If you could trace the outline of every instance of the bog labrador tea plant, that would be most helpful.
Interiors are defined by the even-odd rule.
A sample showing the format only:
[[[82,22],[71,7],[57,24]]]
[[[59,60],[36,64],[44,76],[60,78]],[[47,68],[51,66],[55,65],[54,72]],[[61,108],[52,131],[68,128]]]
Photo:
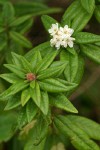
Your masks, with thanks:
[[[96,122],[82,116],[78,115],[78,106],[75,107],[70,100],[70,96],[75,93],[84,75],[84,70],[86,61],[85,56],[100,65],[100,35],[88,32],[86,32],[85,28],[93,15],[99,24],[100,22],[100,0],[74,0],[67,8],[62,17],[60,22],[46,14],[53,13],[58,13],[64,10],[60,8],[51,8],[41,2],[21,2],[13,3],[8,0],[0,0],[0,76],[0,140],[1,150],[4,150],[4,142],[10,143],[6,150],[70,150],[74,149],[79,150],[100,150],[100,125]],[[33,28],[34,31],[34,23],[37,15],[41,15],[41,20],[48,34],[44,36],[49,40],[40,44],[33,48],[32,47],[32,41],[28,39],[29,35],[29,31]]]

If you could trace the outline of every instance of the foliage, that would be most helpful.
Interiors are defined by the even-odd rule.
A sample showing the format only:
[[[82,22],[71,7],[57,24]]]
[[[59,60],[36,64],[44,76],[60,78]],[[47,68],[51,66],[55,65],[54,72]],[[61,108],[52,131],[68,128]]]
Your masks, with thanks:
[[[0,59],[0,67],[2,68],[0,72],[0,104],[1,102],[0,111],[0,142],[6,142],[14,136],[16,137],[19,131],[19,138],[22,142],[21,145],[22,149],[27,150],[53,150],[57,149],[64,150],[68,147],[70,142],[77,150],[100,150],[99,146],[95,140],[100,140],[100,125],[92,120],[76,115],[78,112],[77,108],[72,104],[70,100],[70,96],[80,84],[84,71],[85,57],[90,59],[99,64],[100,64],[100,36],[92,33],[86,32],[83,30],[94,14],[99,23],[100,21],[100,14],[98,2],[95,2],[95,0],[75,0],[67,9],[61,19],[61,23],[57,23],[63,28],[67,25],[71,28],[74,29],[73,38],[75,38],[74,45],[73,47],[60,47],[59,51],[55,47],[51,45],[49,41],[42,43],[32,49],[32,45],[31,41],[27,39],[27,34],[33,25],[35,16],[42,15],[41,19],[45,28],[47,32],[51,28],[52,24],[55,24],[59,21],[47,15],[47,13],[52,13],[61,11],[63,9],[57,8],[50,8],[44,4],[36,2],[27,3],[29,2],[13,4],[7,0],[4,1],[0,1],[0,8],[1,12],[0,17],[0,57],[4,59]],[[30,50],[25,54],[25,49]],[[15,150],[15,147],[10,149]]]

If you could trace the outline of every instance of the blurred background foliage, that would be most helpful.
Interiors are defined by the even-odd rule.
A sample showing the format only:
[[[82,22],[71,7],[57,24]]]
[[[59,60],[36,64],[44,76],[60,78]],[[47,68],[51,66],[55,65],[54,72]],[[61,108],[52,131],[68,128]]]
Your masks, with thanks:
[[[32,14],[33,16],[33,23],[31,27],[32,28],[28,30],[26,35],[28,39],[30,39],[32,43],[33,47],[41,43],[46,41],[48,38],[48,36],[44,28],[40,19],[41,14],[49,14],[57,20],[60,21],[62,15],[64,11],[72,2],[72,0],[0,0],[0,10],[2,10],[2,4],[8,1],[12,2],[15,8],[16,14],[16,16],[19,16],[28,14]],[[79,115],[87,117],[99,123],[100,123],[100,67],[98,64],[94,63],[86,58],[85,57],[86,62],[85,66],[85,70],[82,82],[78,88],[73,94],[70,98],[71,100],[79,111]],[[6,143],[2,143],[3,139],[0,138],[0,150],[22,150],[23,144],[16,138],[15,134],[13,139],[12,136],[12,130],[17,130],[13,127],[15,127],[16,121],[16,117],[15,119],[16,113],[14,112],[5,112],[7,117],[3,117],[5,114],[3,113],[3,109],[5,105],[3,102],[1,105],[0,103],[0,134],[1,138],[3,133],[4,139],[7,139],[3,141],[5,141],[9,139],[11,138],[11,140],[5,144]],[[92,32],[93,33],[100,34],[100,22],[99,18],[100,18],[99,13],[98,15],[99,17],[95,17],[95,14],[98,13],[97,9],[100,2],[99,0],[96,0],[96,8],[93,16],[85,28],[84,31]],[[0,93],[5,89],[4,85],[4,81],[0,81]],[[2,132],[5,128],[7,130],[8,127],[9,127],[10,130],[6,133]],[[32,2],[36,2],[34,9],[33,8]],[[39,7],[41,3],[46,5],[42,7]],[[26,53],[29,49],[26,48],[24,53]],[[8,123],[9,125],[10,126],[5,127]],[[0,55],[0,62],[2,58]],[[4,125],[3,121],[4,122],[6,123]],[[71,150],[71,146],[69,149]]]

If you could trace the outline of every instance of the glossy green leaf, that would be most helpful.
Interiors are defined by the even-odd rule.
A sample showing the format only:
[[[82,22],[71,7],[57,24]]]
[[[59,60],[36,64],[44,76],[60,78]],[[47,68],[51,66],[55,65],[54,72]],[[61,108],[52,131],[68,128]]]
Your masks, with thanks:
[[[17,82],[12,85],[6,90],[2,93],[0,95],[0,100],[7,99],[8,97],[13,95],[24,89],[28,86],[28,83],[21,82]]]
[[[31,97],[37,106],[40,107],[41,99],[40,87],[37,81],[35,84],[35,88],[34,89],[30,88],[30,93]]]
[[[95,16],[99,23],[100,23],[100,5],[96,5],[95,7],[95,11],[94,12]]]
[[[76,53],[75,48],[74,50],[74,46],[73,48],[67,47],[67,51],[72,54],[75,55]]]
[[[35,80],[34,80],[30,82],[30,86],[33,90],[35,87]]]
[[[23,107],[29,100],[30,98],[30,92],[28,87],[27,89],[23,90],[21,96],[21,103]]]
[[[6,2],[3,7],[3,12],[2,16],[3,18],[4,24],[8,24],[14,19],[15,11],[14,13],[14,8],[12,4],[13,3],[7,2]]]
[[[20,69],[19,67],[11,64],[4,64],[5,67],[14,73],[14,74],[23,79],[25,79],[25,72],[24,74],[25,70]]]
[[[26,111],[28,122],[31,122],[37,113],[38,110],[36,105],[34,104],[32,100],[31,100],[27,103],[26,110]]]
[[[95,0],[83,0],[85,1],[81,0],[80,0],[81,2],[81,4],[83,7],[88,13],[92,13],[94,11],[95,5]]]
[[[44,115],[47,115],[48,114],[49,106],[49,98],[47,92],[41,92],[41,99],[40,108]]]
[[[72,90],[70,89],[74,87],[70,87],[65,85],[56,79],[49,78],[51,79],[45,79],[41,81],[39,81],[40,88],[45,91],[52,92],[53,93],[55,93],[58,92],[56,93],[61,92],[65,92],[70,90]]]
[[[27,72],[31,72],[32,70],[31,64],[25,59],[27,58],[24,58],[24,57],[13,52],[12,53],[14,64],[27,71]]]
[[[27,122],[26,108],[25,107],[21,108],[21,110],[19,112],[17,120],[19,129],[21,129]]]
[[[64,94],[56,94],[58,95],[50,96],[50,103],[51,105],[64,110],[68,112],[74,113],[78,113],[77,109],[73,106],[73,105],[67,98]]]
[[[45,138],[48,131],[48,124],[46,120],[44,120],[41,116],[41,119],[40,117],[34,127],[33,134],[33,145],[37,145],[42,142],[43,139]]]
[[[30,58],[30,63],[32,67],[33,72],[34,71],[36,66],[39,62],[40,60],[41,62],[42,58],[40,53],[41,52],[37,50],[33,55],[34,56]]]
[[[85,44],[97,42],[100,42],[100,35],[98,35],[86,32],[79,32],[75,34],[74,35],[75,41],[80,44]]]
[[[97,144],[90,139],[89,140],[89,136],[80,128],[76,125],[71,122],[67,117],[68,116],[60,116],[56,117],[54,121],[57,128],[65,135],[69,136],[71,140],[71,142],[76,149],[81,150],[89,150],[93,149],[95,150],[99,150],[99,148]]]
[[[26,21],[27,21],[33,16],[29,15],[25,15],[27,16],[23,16],[19,17],[11,22],[10,25],[11,26],[17,26],[25,22]]]
[[[31,42],[28,40],[22,35],[21,34],[14,31],[11,31],[10,33],[10,37],[15,41],[24,47],[29,48],[33,47],[32,46]]]
[[[37,73],[40,72],[40,71],[48,68],[49,65],[50,67],[50,65],[53,61],[57,55],[58,51],[55,51],[51,53],[49,55],[49,53],[42,59],[44,60],[41,60],[38,64],[36,68],[36,71]]]
[[[50,77],[54,77],[58,76],[58,73],[60,75],[64,70],[66,66],[67,63],[65,62],[63,62],[62,65],[61,65],[57,67],[58,66],[54,67],[51,67],[48,69],[40,71],[38,76],[37,79],[42,80],[40,79],[45,79]]]
[[[60,59],[63,61],[65,61],[69,64],[66,66],[65,72],[64,70],[64,73],[66,80],[70,82],[74,82],[74,80],[78,70],[78,55],[76,52],[74,55],[66,51],[61,51],[60,55]]]
[[[15,108],[19,106],[20,104],[21,106],[20,96],[18,95],[13,95],[15,96],[11,96],[8,100],[7,104],[4,110],[10,110]]]
[[[66,25],[67,24],[75,30],[76,33],[76,31],[78,32],[82,30],[86,25],[92,16],[93,12],[89,14],[81,5],[80,1],[78,0],[77,0],[73,2],[67,9],[64,14],[62,18],[62,25]]]
[[[92,44],[87,44],[89,45],[81,45],[81,49],[82,53],[88,57],[92,60],[100,64],[100,47]]]
[[[46,30],[48,31],[48,29],[50,29],[52,25],[53,24],[57,23],[57,21],[51,17],[47,15],[43,15],[41,19],[42,19],[43,24]]]
[[[100,124],[97,123],[87,118],[79,116],[72,115],[68,115],[67,117],[72,123],[73,124],[77,125],[77,126],[83,130],[83,131],[87,133],[89,137],[96,140],[100,140],[100,133],[99,135],[100,131]]]
[[[55,48],[54,48],[50,46],[50,42],[45,42],[41,44],[40,44],[31,50],[26,54],[25,55],[26,59],[30,61],[32,59],[35,52],[40,51],[40,52],[42,56],[42,57],[46,57],[44,56],[48,53],[52,53],[51,52],[55,51]]]
[[[0,74],[0,77],[10,83],[15,83],[19,81],[20,80],[22,80],[16,76],[16,75],[12,73],[8,73],[6,74]]]

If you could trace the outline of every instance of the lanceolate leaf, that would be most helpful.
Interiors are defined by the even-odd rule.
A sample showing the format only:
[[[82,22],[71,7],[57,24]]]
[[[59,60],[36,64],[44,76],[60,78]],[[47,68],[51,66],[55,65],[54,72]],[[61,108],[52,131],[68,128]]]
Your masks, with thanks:
[[[49,100],[47,92],[43,92],[45,91],[41,92],[41,101],[40,108],[44,115],[47,115],[48,114],[49,106]]]
[[[50,103],[51,105],[64,110],[72,113],[78,113],[77,109],[73,106],[73,105],[67,98],[64,94],[56,94],[58,95],[50,96]]]
[[[7,104],[4,110],[10,110],[15,108],[19,106],[20,104],[21,106],[20,96],[18,95],[13,95],[15,96],[11,96],[8,100]]]
[[[11,38],[18,43],[24,47],[29,48],[33,47],[32,46],[31,42],[28,40],[23,36],[21,34],[14,31],[11,31],[10,34]]]
[[[18,78],[19,77],[12,73],[8,73],[6,74],[1,74],[0,77],[10,83],[14,83],[19,81],[20,80],[22,79]]]
[[[58,66],[54,67],[50,67],[50,68],[39,72],[39,76],[37,77],[40,81],[40,79],[45,79],[50,77],[54,77],[58,76],[58,73],[60,75],[64,70],[66,66],[67,63],[65,62],[61,65],[63,66],[60,66],[56,67]]]
[[[85,32],[79,32],[75,34],[74,37],[76,40],[75,40],[77,43],[84,44],[92,43],[96,42],[100,42],[100,35],[96,35],[91,33]]]
[[[23,69],[21,69],[17,66],[10,64],[4,64],[5,67],[14,73],[19,77],[23,79],[25,79],[25,72],[24,74],[25,70]]]
[[[24,107],[22,108],[21,108],[20,112],[19,112],[17,120],[19,129],[21,129],[27,122],[26,108]]]
[[[75,30],[75,32],[77,31],[81,31],[86,25],[92,16],[93,12],[89,13],[83,8],[79,0],[77,0],[71,4],[67,9],[64,14],[62,20],[62,25],[66,25],[67,24]]]
[[[10,23],[10,26],[17,26],[23,23],[32,17],[31,15],[25,15],[27,16],[22,16],[16,19]]]
[[[33,118],[34,118],[37,113],[38,109],[37,107],[31,99],[27,104],[26,109],[26,111],[28,122],[31,122]]]
[[[73,89],[73,86],[69,87],[71,86],[67,86],[62,83],[56,79],[55,79],[49,78],[51,79],[45,79],[41,81],[39,81],[40,88],[43,90],[54,93],[63,92],[69,91],[69,90]]]
[[[3,20],[5,24],[9,24],[14,18],[14,16],[15,14],[13,5],[9,2],[7,2],[4,4],[3,11],[3,15],[2,13]]]
[[[82,53],[94,61],[100,64],[100,47],[92,44],[88,44],[86,45],[82,45],[80,46],[81,48]]]
[[[60,54],[60,56],[61,60],[65,61],[69,64],[66,66],[66,68],[64,72],[65,78],[68,80],[66,81],[72,82],[76,82],[74,80],[76,76],[78,69],[78,55],[76,52],[74,55],[66,51],[62,51]]]
[[[77,126],[70,121],[67,117],[63,116],[60,116],[56,117],[54,121],[56,126],[60,131],[61,132],[65,135],[69,136],[71,140],[71,142],[76,149],[81,150],[89,150],[93,149],[95,150],[99,150],[99,148],[97,144],[91,140],[90,140],[88,135],[82,130]]]
[[[55,51],[51,53],[49,55],[49,53],[42,59],[44,60],[41,60],[38,64],[36,68],[36,71],[37,73],[40,72],[40,71],[48,68],[48,65],[49,67],[57,55],[58,51]]]
[[[38,83],[39,82],[35,82],[35,88],[34,89],[30,88],[30,93],[31,97],[37,106],[40,107],[41,99],[40,87]]]
[[[47,15],[43,15],[42,18],[41,18],[45,28],[46,28],[47,32],[48,30],[49,29],[50,29],[52,25],[53,24],[57,23],[57,21],[51,17]]]
[[[85,10],[89,13],[92,13],[94,11],[95,5],[95,0],[83,0],[85,1],[80,0],[81,2],[81,4]]]
[[[37,123],[35,125],[33,132],[33,145],[37,145],[45,138],[48,131],[48,125],[47,121],[42,118],[42,117],[43,116],[39,117]]]
[[[68,115],[67,117],[72,123],[73,124],[77,125],[77,126],[83,130],[85,133],[86,131],[86,135],[87,133],[89,137],[96,140],[100,140],[100,133],[99,135],[100,131],[100,125],[97,123],[87,118],[79,116],[72,115]]]
[[[23,90],[21,96],[21,103],[23,107],[29,100],[30,98],[30,91],[28,87],[27,89]]]
[[[28,86],[28,83],[21,82],[17,82],[15,83],[7,89],[7,90],[0,94],[0,100],[2,100],[8,98],[8,97],[13,95],[24,89]]]

